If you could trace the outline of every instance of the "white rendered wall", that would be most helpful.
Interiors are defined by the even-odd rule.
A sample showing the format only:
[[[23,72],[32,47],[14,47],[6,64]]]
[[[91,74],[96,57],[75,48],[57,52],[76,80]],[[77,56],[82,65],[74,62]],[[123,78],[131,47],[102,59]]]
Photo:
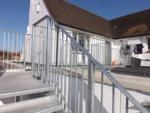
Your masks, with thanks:
[[[29,25],[27,27],[27,34],[32,34],[33,32],[32,33],[33,29],[33,24],[35,23],[45,16],[49,14],[48,13],[45,6],[43,2],[43,0],[30,0],[30,4],[29,15]],[[32,47],[31,48],[32,40],[32,36],[30,37],[26,37],[25,52],[26,53],[25,56],[26,62],[31,62],[31,55],[32,49],[31,51]]]
[[[150,55],[144,54],[147,50],[148,52],[148,47],[147,36],[142,36],[140,37],[126,38],[127,39],[114,40],[112,44],[112,61],[116,61],[117,64],[119,64],[121,60],[119,52],[120,52],[121,43],[128,44],[141,44],[142,43],[144,47],[143,50],[143,54],[136,54],[132,53],[132,56],[138,58],[142,59],[146,57],[147,59],[147,55],[148,56]]]

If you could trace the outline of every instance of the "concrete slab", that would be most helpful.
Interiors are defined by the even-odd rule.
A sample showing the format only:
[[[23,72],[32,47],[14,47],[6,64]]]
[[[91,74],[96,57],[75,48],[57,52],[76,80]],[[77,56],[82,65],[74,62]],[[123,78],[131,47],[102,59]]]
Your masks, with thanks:
[[[47,85],[43,84],[39,81],[34,79],[31,74],[31,72],[14,72],[9,73],[4,73],[0,78],[0,98],[6,98],[10,97],[23,95],[35,93],[42,92],[50,91],[51,89],[51,87]]]

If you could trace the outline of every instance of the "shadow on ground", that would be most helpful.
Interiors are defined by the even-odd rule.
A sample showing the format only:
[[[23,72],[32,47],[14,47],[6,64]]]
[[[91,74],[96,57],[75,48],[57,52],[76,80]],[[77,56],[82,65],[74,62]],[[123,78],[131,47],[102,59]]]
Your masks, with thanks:
[[[4,74],[4,70],[2,66],[0,66],[0,77]]]

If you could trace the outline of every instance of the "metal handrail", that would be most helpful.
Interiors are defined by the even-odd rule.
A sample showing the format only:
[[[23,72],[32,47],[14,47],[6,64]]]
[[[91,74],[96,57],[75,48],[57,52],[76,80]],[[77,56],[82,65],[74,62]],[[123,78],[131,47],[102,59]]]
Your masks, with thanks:
[[[111,74],[94,58],[91,54],[78,43],[74,40],[74,36],[71,36],[61,25],[60,26],[51,15],[47,16],[49,20],[54,22],[59,29],[61,29],[62,32],[65,33],[66,36],[69,37],[69,38],[74,45],[75,46],[83,52],[83,55],[84,53],[93,64],[94,66],[98,67],[103,74],[107,77],[108,77],[111,82],[112,82],[114,86],[120,90],[122,94],[123,93],[126,97],[127,99],[133,103],[138,110],[140,110],[140,112],[145,113],[149,113],[134,97],[128,92],[126,90]]]

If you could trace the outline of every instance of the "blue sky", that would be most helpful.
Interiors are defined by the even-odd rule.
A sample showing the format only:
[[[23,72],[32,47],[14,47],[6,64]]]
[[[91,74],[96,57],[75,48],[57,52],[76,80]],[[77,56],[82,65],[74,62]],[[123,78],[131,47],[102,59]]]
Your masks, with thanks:
[[[92,12],[105,18],[110,19],[118,17],[124,15],[135,12],[150,8],[150,0],[68,0],[68,1],[77,5]],[[22,32],[26,32],[26,27],[28,24],[28,20],[29,4],[29,0],[0,0],[0,28],[8,29],[17,31]]]
[[[29,0],[0,0],[0,28],[5,29],[7,29],[21,32],[25,32],[27,27],[26,27],[28,23],[28,19],[29,5]]]
[[[98,15],[108,19],[111,19],[125,15],[136,12],[147,9],[149,8],[150,10],[150,0],[67,0],[70,1],[72,3],[73,3],[85,9],[87,9],[92,12]]]

